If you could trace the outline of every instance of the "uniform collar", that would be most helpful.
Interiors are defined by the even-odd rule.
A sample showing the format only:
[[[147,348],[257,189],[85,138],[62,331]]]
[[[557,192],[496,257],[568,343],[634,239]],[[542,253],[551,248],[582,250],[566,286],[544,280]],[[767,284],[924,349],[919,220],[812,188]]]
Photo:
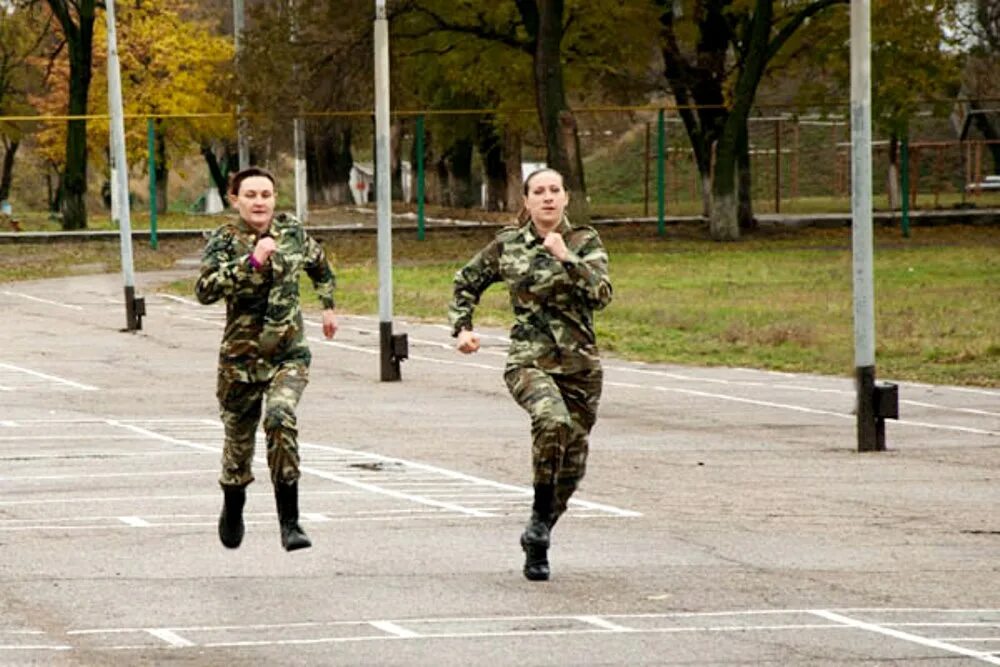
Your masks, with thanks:
[[[530,220],[523,225],[522,235],[526,242],[535,241],[541,243],[542,238],[538,233],[533,222]],[[561,220],[554,230],[565,237],[573,229],[567,217],[564,213]]]
[[[257,237],[262,234],[240,217],[237,225],[239,229],[243,233],[250,236]],[[263,233],[273,232],[274,222],[273,218],[271,223],[267,230]]]

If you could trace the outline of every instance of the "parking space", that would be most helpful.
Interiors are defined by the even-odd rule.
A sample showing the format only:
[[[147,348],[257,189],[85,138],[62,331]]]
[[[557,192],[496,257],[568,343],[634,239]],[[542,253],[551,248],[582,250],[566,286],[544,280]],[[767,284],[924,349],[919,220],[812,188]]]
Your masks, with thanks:
[[[0,294],[0,333],[7,342],[0,361],[0,664],[385,664],[389,665],[576,664],[1000,664],[1000,523],[1000,391],[900,383],[901,420],[887,423],[889,452],[861,456],[854,451],[853,387],[850,378],[606,361],[605,390],[585,483],[553,535],[553,580],[539,585],[523,580],[518,535],[531,509],[528,424],[503,387],[504,331],[484,331],[484,351],[474,357],[457,356],[442,322],[395,322],[411,339],[401,383],[378,382],[378,323],[369,317],[343,315],[337,339],[325,342],[309,317],[314,358],[309,386],[300,406],[303,524],[315,546],[290,555],[281,550],[263,450],[259,450],[247,505],[247,538],[239,550],[222,549],[215,534],[220,497],[217,480],[222,434],[214,399],[214,367],[223,311],[147,288],[148,315],[142,333],[122,333],[114,276],[21,284]]]

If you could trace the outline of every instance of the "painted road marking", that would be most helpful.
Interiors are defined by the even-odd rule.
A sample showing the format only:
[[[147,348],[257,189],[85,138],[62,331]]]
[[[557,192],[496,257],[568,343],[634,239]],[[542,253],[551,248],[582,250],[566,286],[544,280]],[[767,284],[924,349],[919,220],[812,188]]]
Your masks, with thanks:
[[[302,520],[311,523],[355,521],[420,521],[445,519],[459,515],[477,518],[500,518],[522,513],[533,497],[533,489],[499,482],[419,462],[324,444],[300,442],[300,449],[312,451],[313,465],[301,467],[302,473],[335,482],[342,487],[334,491],[319,491],[316,495],[379,496],[401,502],[403,506],[343,508],[304,514]],[[44,445],[45,433],[70,428],[88,438],[108,437],[132,448],[155,443],[161,447],[148,453],[150,457],[168,454],[163,445],[176,446],[199,453],[219,455],[222,438],[222,425],[210,419],[123,420],[90,418],[86,419],[27,420],[14,422],[15,428],[25,430],[25,443],[32,451]],[[128,514],[61,516],[44,519],[0,519],[0,531],[23,531],[35,529],[71,530],[194,526],[213,525],[217,520],[215,514],[134,514],[134,498],[130,498]],[[117,478],[205,476],[214,478],[218,471],[210,468],[146,471],[132,467],[128,472],[110,470],[4,475],[7,484]],[[576,518],[637,517],[642,513],[575,497],[570,502],[570,510]],[[0,497],[0,506],[64,503],[80,503],[82,499],[60,499],[49,496],[37,501]],[[47,459],[21,459],[14,452],[10,456],[28,463],[40,463]],[[255,459],[258,465],[267,465],[263,453]],[[132,452],[130,461],[139,459],[143,454]],[[114,502],[106,498],[91,498],[95,502]],[[57,436],[54,444],[62,444],[61,436]]]
[[[53,384],[59,387],[66,387],[86,391],[95,391],[99,389],[94,386],[76,382],[68,379],[32,370],[21,366],[0,362],[0,369],[6,370],[15,373],[23,374],[22,376],[13,376],[23,378],[24,374],[34,378],[47,381],[43,388],[49,389],[54,388]],[[17,389],[24,389],[33,388],[38,385],[30,386],[18,386],[18,382],[10,383],[11,376],[5,378],[6,385]]]
[[[998,641],[1000,637],[964,637],[946,641],[892,629],[897,623],[859,620],[847,614],[869,617],[906,615],[908,626],[970,625],[960,617],[974,615],[979,619],[973,624],[992,627],[1000,626],[1000,609],[830,609],[770,609],[692,612],[538,615],[502,615],[479,617],[433,617],[364,619],[253,624],[199,625],[168,627],[103,627],[72,630],[56,636],[57,644],[7,645],[8,650],[170,650],[329,644],[349,642],[418,641],[449,639],[501,639],[517,637],[570,637],[608,635],[629,636],[682,634],[718,637],[729,633],[746,637],[749,633],[799,635],[803,632],[831,634],[825,641],[833,656],[842,644],[847,652],[855,632],[872,632],[954,656],[962,656],[991,664],[1000,664],[991,653],[963,646],[962,642]],[[954,623],[928,623],[921,620],[943,614],[957,617]],[[142,636],[151,636],[163,643],[155,645],[135,643]],[[72,645],[73,638],[88,637],[85,647]],[[121,643],[122,637],[134,639],[132,643]],[[925,658],[944,657],[931,652]],[[824,622],[813,621],[818,615]]]
[[[966,648],[954,643],[937,640],[894,629],[886,626],[854,619],[831,611],[821,610],[811,612],[822,618],[842,623],[848,626],[880,634],[925,646],[956,654],[974,658],[990,664],[1000,665],[1000,657],[993,657],[991,654]]]
[[[78,305],[59,302],[37,297],[23,293],[5,290],[3,294],[10,296],[14,296],[32,301],[64,308],[78,310],[83,310],[83,307]]]

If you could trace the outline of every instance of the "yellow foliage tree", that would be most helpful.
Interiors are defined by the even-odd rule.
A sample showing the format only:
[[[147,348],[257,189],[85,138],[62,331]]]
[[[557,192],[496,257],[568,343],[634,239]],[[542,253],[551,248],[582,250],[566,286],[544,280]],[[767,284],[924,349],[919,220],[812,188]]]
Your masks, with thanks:
[[[235,135],[234,106],[229,100],[232,83],[233,44],[229,39],[215,34],[206,22],[183,19],[190,4],[183,0],[137,0],[116,5],[116,30],[121,75],[128,161],[135,168],[148,164],[147,121],[153,119],[156,137],[157,208],[162,211],[167,207],[167,184],[171,166],[169,153],[189,153],[214,137]],[[96,164],[107,171],[109,138],[107,83],[107,33],[105,20],[97,20],[94,33],[93,75],[87,113],[97,116],[90,124],[87,137],[89,152]],[[59,113],[68,92],[68,63],[63,53],[52,62],[49,92],[44,98],[33,100],[41,113]],[[56,166],[63,160],[58,148],[65,143],[65,124],[50,124],[38,136],[42,153]]]

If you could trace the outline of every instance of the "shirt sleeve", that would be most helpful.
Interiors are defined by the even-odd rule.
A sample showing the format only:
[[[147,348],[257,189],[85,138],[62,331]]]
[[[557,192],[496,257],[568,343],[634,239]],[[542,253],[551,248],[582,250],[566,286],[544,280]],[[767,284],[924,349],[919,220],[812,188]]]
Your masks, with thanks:
[[[223,227],[213,232],[205,246],[202,257],[200,274],[195,286],[195,295],[201,304],[211,304],[234,293],[238,287],[248,280],[253,270],[249,262],[249,254],[238,256],[231,229]]]
[[[577,251],[570,250],[567,259],[561,262],[574,284],[574,288],[594,310],[601,310],[611,302],[613,291],[608,269],[609,260],[607,253],[596,231],[590,229],[588,237]]]
[[[317,240],[306,234],[305,239],[305,271],[312,281],[316,293],[324,309],[331,309],[335,308],[334,292],[336,287],[336,280],[335,275],[326,257],[323,247]]]
[[[457,336],[462,330],[471,330],[474,310],[483,292],[491,285],[499,280],[499,261],[502,245],[499,240],[495,239],[455,274],[453,284],[453,296],[448,313],[453,336]]]

